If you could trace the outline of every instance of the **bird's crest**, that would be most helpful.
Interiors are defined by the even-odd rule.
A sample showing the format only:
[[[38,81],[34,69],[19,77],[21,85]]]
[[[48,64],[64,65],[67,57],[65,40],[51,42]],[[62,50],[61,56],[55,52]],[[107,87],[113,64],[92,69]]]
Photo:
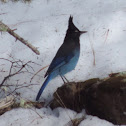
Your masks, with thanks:
[[[78,30],[79,32],[79,29],[74,25],[73,20],[73,16],[70,15],[69,20],[68,29],[69,31],[73,31]]]

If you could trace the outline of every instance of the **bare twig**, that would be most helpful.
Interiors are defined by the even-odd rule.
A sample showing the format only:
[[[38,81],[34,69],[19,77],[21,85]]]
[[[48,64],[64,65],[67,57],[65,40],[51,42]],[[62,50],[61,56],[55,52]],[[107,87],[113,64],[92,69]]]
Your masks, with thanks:
[[[14,90],[9,93],[8,95],[12,95],[14,92],[18,92],[16,91],[23,88],[31,89],[29,87],[33,86],[34,85],[39,85],[37,84],[33,84],[25,85],[27,84],[23,85],[23,83],[21,87],[21,83],[20,85],[16,85]],[[7,85],[7,87],[13,86],[15,85]]]
[[[15,27],[22,24],[27,23],[36,22],[36,20],[29,20],[25,21],[22,21],[15,24],[12,24],[11,27]]]
[[[0,13],[0,15],[6,14],[8,13]]]
[[[109,30],[108,28],[106,35],[104,43],[106,42],[108,37],[109,31]]]
[[[37,48],[32,45],[26,40],[25,40],[17,34],[13,31],[15,30],[12,30],[6,25],[1,21],[0,22],[0,31],[4,31],[9,33],[10,34],[14,37],[17,38],[15,39],[20,41],[28,47],[34,52],[38,55],[41,53],[37,50]]]
[[[8,75],[5,77],[4,78],[1,83],[0,86],[1,87],[5,82],[7,80],[11,77],[15,75],[20,74],[26,72],[31,74],[31,72],[26,69],[26,66],[33,70],[34,72],[34,69],[28,64],[31,63],[35,63],[30,61],[29,61],[25,63],[22,62],[24,61],[18,60],[15,61],[14,58],[13,61],[12,61],[8,59],[0,58],[1,60],[5,60],[9,62],[10,62],[11,65],[10,68]],[[14,71],[15,70],[15,72],[11,72]],[[14,57],[10,57],[12,58]]]
[[[95,62],[95,53],[92,42],[90,39],[90,37],[88,33],[90,43],[91,45],[92,52],[94,57],[94,60],[93,65],[97,64]]]
[[[15,75],[21,73],[21,71],[25,66],[26,64],[23,65],[19,70],[12,74],[10,73],[12,69],[12,65],[13,65],[12,63],[10,70],[9,75],[5,77],[4,78],[1,84],[0,83],[0,87],[3,85],[6,80]]]
[[[47,67],[48,67],[48,65],[42,68],[37,72],[34,74],[30,81],[31,82],[36,75],[41,71]]]

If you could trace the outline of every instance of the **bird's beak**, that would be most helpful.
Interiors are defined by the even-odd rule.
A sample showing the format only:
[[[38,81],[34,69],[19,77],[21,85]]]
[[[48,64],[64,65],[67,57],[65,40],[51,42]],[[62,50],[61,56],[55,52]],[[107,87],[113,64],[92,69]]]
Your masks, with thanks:
[[[87,31],[80,31],[80,34],[87,33]]]

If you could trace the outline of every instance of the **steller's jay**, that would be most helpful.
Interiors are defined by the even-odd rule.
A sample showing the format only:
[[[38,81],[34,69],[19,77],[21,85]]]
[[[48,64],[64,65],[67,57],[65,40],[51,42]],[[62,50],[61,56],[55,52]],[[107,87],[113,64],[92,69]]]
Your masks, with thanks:
[[[68,29],[65,37],[64,42],[61,46],[57,52],[48,69],[44,77],[47,77],[40,89],[37,95],[36,100],[37,101],[38,101],[40,97],[46,86],[49,82],[51,80],[57,76],[60,75],[62,77],[67,73],[73,70],[75,67],[78,61],[80,53],[80,47],[79,38],[82,33],[86,33],[88,31],[79,31],[79,30],[73,23],[73,17],[70,16],[69,21]]]

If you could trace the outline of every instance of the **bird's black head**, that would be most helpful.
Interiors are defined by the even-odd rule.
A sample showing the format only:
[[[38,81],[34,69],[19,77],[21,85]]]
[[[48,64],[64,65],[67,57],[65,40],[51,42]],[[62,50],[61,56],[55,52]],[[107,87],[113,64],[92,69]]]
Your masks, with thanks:
[[[88,32],[86,31],[80,31],[73,23],[73,17],[71,16],[70,15],[68,28],[67,32],[75,35],[76,36],[80,36],[82,34]]]

